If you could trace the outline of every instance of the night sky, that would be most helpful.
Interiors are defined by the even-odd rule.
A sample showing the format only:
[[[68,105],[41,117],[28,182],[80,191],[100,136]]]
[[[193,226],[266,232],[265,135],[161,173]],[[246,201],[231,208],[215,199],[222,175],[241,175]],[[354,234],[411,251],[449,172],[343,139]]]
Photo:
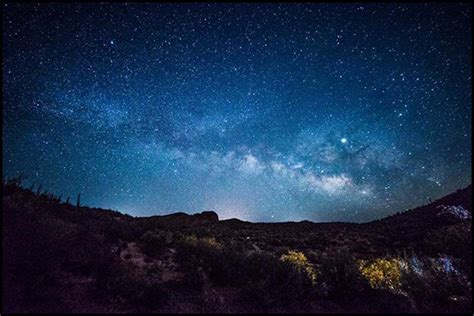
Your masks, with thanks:
[[[252,221],[368,221],[423,204],[464,187],[471,182],[471,159],[472,5],[466,4],[228,4],[10,4],[3,5],[3,175],[9,177],[23,173],[28,176],[27,184],[35,183],[74,202],[79,191],[83,205],[113,209],[136,216],[160,215],[180,211],[192,213],[213,209],[222,218],[234,217]]]

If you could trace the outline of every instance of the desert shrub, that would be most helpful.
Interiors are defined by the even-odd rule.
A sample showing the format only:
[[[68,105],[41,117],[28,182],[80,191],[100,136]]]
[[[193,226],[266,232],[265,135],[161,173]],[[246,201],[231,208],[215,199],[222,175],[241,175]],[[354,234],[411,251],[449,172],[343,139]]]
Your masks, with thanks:
[[[176,288],[181,291],[186,292],[192,292],[196,293],[201,292],[203,287],[205,283],[205,276],[202,267],[198,266],[193,269],[185,268],[181,268],[180,271],[183,274],[180,280],[175,282]]]
[[[198,238],[202,238],[207,236],[211,233],[209,229],[206,227],[199,226],[197,227],[193,227],[192,231],[192,235],[196,236]]]
[[[267,253],[262,253],[260,254],[254,253],[244,257],[240,269],[241,275],[240,284],[242,299],[254,305],[267,309],[272,306],[278,304],[278,288],[283,285],[284,280],[283,276],[280,272],[283,265],[277,258]]]
[[[210,270],[208,271],[210,279],[216,284],[222,286],[235,286],[239,284],[239,280],[241,277],[241,268],[243,264],[243,254],[226,249],[212,253],[208,258],[207,264]]]
[[[156,231],[147,231],[141,236],[139,241],[140,247],[146,255],[151,256],[157,256],[163,253],[163,252],[172,242],[172,232],[154,230]]]
[[[62,242],[63,243],[62,256],[64,258],[63,269],[68,271],[76,275],[90,276],[97,268],[102,263],[97,259],[107,254],[109,250],[110,244],[104,242],[103,237],[83,227],[77,227],[73,234],[63,237]]]
[[[401,273],[401,265],[400,260],[394,258],[390,259],[380,258],[371,261],[363,260],[358,261],[359,265],[359,269],[361,273],[368,281],[371,287],[377,289],[382,289],[399,290],[401,285],[400,281]]]
[[[254,253],[243,258],[240,275],[242,296],[244,300],[267,311],[276,309],[281,310],[290,309],[296,307],[304,309],[314,300],[314,292],[313,281],[305,269],[298,268],[290,261],[279,260],[279,258],[267,253]],[[302,259],[298,255],[298,259]]]
[[[119,258],[111,255],[98,258],[99,263],[96,270],[94,271],[93,276],[95,280],[95,296],[105,299],[112,299],[122,294],[127,295],[129,289],[133,286],[131,280],[133,280],[131,266],[122,264]]]
[[[229,237],[225,244],[226,249],[233,252],[238,253],[242,253],[245,249],[245,244],[239,240],[240,239],[235,240]]]
[[[156,281],[155,279],[140,275],[132,266],[120,262],[117,258],[109,257],[102,258],[102,263],[95,274],[95,289],[94,296],[100,302],[104,302],[115,305],[121,309],[127,310],[131,309],[135,311],[146,312],[165,304],[169,297],[166,287]]]
[[[180,240],[180,241],[183,246],[187,246],[196,247],[198,242],[198,238],[194,235],[184,235]]]
[[[200,290],[204,283],[204,278],[211,272],[213,268],[217,271],[216,267],[222,262],[222,250],[224,249],[223,245],[214,238],[206,237],[202,238],[198,238],[194,235],[186,235],[177,240],[177,253],[176,258],[179,264],[179,269],[184,275],[182,282],[183,285],[187,285],[191,290]]]
[[[223,245],[214,238],[206,237],[202,238],[198,238],[194,235],[185,235],[179,239],[176,243],[178,250],[177,258],[182,265],[193,267],[197,264],[210,261],[210,259],[216,256],[216,252],[219,252],[224,249]]]
[[[180,248],[186,248],[200,254],[210,252],[216,251],[224,249],[223,244],[219,242],[213,237],[208,237],[198,238],[194,235],[187,235],[179,240],[179,244]]]
[[[214,237],[205,237],[201,239],[201,243],[207,247],[220,250],[223,249],[223,245],[217,241]]]
[[[124,220],[114,220],[112,221],[104,221],[101,226],[101,231],[103,231],[109,242],[114,242],[118,240],[126,240],[131,241],[140,238],[141,234],[140,230],[135,226]]]
[[[291,305],[307,306],[313,298],[311,295],[316,276],[315,271],[303,253],[290,252],[280,258],[265,252],[246,254],[237,252],[224,248],[220,242],[213,238],[198,238],[192,235],[183,237],[179,244],[177,259],[180,265],[180,269],[184,274],[182,282],[190,289],[200,289],[206,277],[215,284],[222,286],[232,286],[240,289],[241,299],[248,304],[267,310],[275,307],[285,308]]]
[[[304,254],[304,253],[291,250],[286,254],[285,254],[280,257],[280,261],[286,262],[293,266],[298,272],[306,274],[313,284],[316,283],[316,276],[317,278],[316,272],[312,264],[308,260]]]
[[[274,247],[278,247],[282,245],[282,241],[280,239],[274,238],[269,238],[268,242],[267,243],[269,246]]]
[[[471,223],[461,223],[456,225],[451,225],[439,228],[428,233],[423,240],[425,250],[432,255],[436,255],[440,253],[448,254],[458,258],[460,258],[472,265],[472,236],[470,233],[471,227]]]
[[[448,312],[453,311],[462,312],[466,312],[470,310],[471,290],[470,283],[466,276],[455,271],[447,270],[438,262],[431,260],[424,260],[422,272],[416,270],[412,265],[408,265],[402,272],[401,277],[401,284],[402,288],[409,296],[415,300],[419,312],[423,312],[427,313],[434,312]]]
[[[3,260],[4,278],[4,288],[9,289],[3,298],[4,307],[6,311],[25,312],[29,310],[38,311],[51,311],[62,312],[62,300],[64,296],[58,289],[60,278],[61,267],[65,261],[64,251],[71,234],[70,226],[66,225],[63,221],[54,219],[49,217],[45,218],[39,217],[33,208],[19,212],[16,205],[3,201],[5,223],[3,227],[3,250],[6,255]],[[56,299],[53,305],[49,297],[54,295]]]
[[[293,249],[302,246],[302,242],[301,239],[297,238],[289,238],[285,240],[285,245]]]
[[[319,258],[314,259],[318,261],[319,279],[319,289],[321,294],[338,298],[342,296],[346,298],[350,298],[360,296],[362,291],[366,291],[369,286],[367,281],[360,273],[355,259],[347,247],[342,248],[330,248],[319,256]]]
[[[156,283],[145,283],[143,293],[140,299],[138,307],[143,306],[141,311],[145,312],[149,312],[161,307],[167,304],[170,299],[170,294],[168,289],[165,285]],[[132,306],[137,306],[134,301]]]

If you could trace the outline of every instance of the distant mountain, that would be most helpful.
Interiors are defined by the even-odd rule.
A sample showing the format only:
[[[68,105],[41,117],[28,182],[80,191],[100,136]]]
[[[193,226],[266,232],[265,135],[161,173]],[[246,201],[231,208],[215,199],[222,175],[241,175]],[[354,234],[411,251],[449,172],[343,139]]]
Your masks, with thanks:
[[[372,223],[382,223],[385,225],[390,225],[396,222],[403,222],[408,226],[412,226],[413,223],[416,223],[425,229],[429,226],[445,225],[447,220],[454,223],[458,221],[458,220],[469,219],[472,207],[471,205],[472,189],[472,185],[470,185],[465,188],[448,195],[431,203],[420,207],[390,216],[380,220],[375,221]],[[456,212],[450,211],[444,212],[449,208],[457,208],[464,213],[466,217],[460,216]]]
[[[217,213],[210,211],[206,211],[201,213],[190,215],[183,212],[175,213],[167,215],[159,216],[144,217],[134,218],[137,224],[150,229],[159,228],[171,228],[176,229],[184,227],[194,227],[211,223],[214,223],[219,221]]]
[[[429,204],[362,225],[368,230],[375,234],[383,234],[390,237],[392,241],[391,245],[395,247],[410,248],[420,251],[427,252],[433,255],[437,253],[446,253],[469,260],[471,252],[470,248],[472,243],[471,233],[472,219],[471,215],[472,211],[471,203],[472,193],[472,184],[465,188],[448,195]],[[439,248],[433,246],[434,241],[439,244]]]
[[[173,313],[188,312],[424,312],[465,312],[471,309],[472,248],[471,185],[430,204],[367,223],[314,223],[309,221],[278,223],[252,223],[236,219],[220,220],[215,212],[204,212],[192,215],[177,213],[163,216],[135,217],[108,210],[71,205],[48,193],[25,189],[11,180],[2,185],[3,232],[3,312],[169,312]],[[414,273],[419,264],[424,267],[423,274]],[[399,263],[397,273],[387,269]],[[382,271],[369,272],[380,263]],[[360,271],[363,262],[373,262]]]

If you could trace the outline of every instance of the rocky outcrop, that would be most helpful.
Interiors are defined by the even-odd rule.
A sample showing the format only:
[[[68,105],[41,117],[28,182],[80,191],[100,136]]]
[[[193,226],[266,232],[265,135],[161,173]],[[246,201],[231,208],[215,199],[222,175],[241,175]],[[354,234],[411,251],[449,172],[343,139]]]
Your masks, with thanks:
[[[182,212],[161,216],[155,216],[147,218],[138,218],[137,220],[150,229],[155,228],[172,228],[203,225],[219,221],[218,214],[212,211],[204,211],[204,212],[191,215]]]
[[[210,223],[219,221],[218,214],[212,211],[204,211],[204,212],[192,215],[192,218],[199,223]]]

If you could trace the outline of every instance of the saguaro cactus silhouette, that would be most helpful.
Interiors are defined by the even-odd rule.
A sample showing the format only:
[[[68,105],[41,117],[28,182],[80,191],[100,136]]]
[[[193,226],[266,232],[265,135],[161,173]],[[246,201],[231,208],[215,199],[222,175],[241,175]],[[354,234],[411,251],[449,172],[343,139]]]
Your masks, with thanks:
[[[76,206],[79,207],[80,207],[80,199],[81,193],[78,193]]]

